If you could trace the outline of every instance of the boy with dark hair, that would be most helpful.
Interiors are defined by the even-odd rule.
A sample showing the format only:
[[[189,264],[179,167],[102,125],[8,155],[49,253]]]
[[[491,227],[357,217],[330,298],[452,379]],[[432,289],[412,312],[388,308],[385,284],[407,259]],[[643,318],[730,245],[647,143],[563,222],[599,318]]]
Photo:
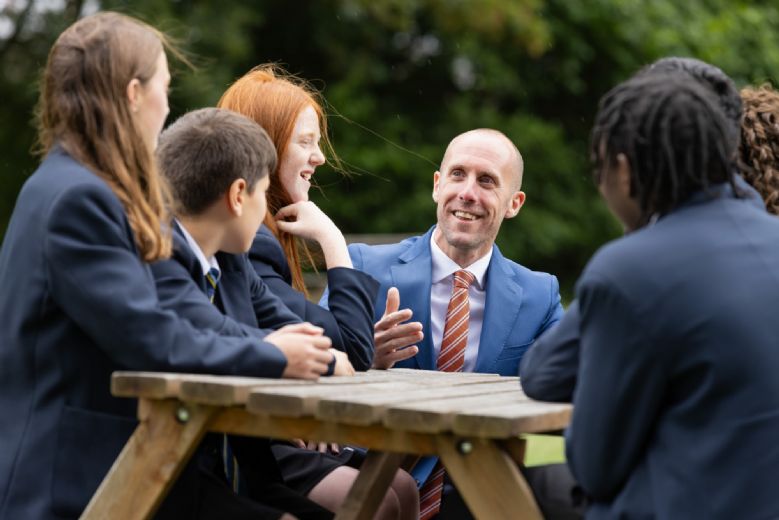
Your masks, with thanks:
[[[322,336],[322,329],[300,321],[257,277],[245,254],[266,211],[265,192],[268,185],[268,172],[276,163],[275,149],[265,131],[250,119],[226,110],[207,108],[186,114],[169,127],[161,137],[157,152],[159,166],[174,195],[174,251],[171,259],[155,263],[152,268],[161,304],[186,318],[198,328],[215,330],[225,336],[255,336],[264,341],[268,359],[266,377],[316,377],[327,372],[334,357],[328,338]],[[277,518],[282,510],[290,511],[300,518],[331,518],[331,513],[285,486],[267,440],[230,436],[228,444],[221,435],[208,435],[200,461],[200,470],[222,481],[225,510],[218,513],[230,517]],[[238,485],[230,447],[241,463],[241,480],[250,498],[235,495],[227,483]],[[349,365],[345,355],[339,352],[339,368],[349,373]],[[280,513],[258,510],[260,504],[274,508]]]
[[[602,98],[591,137],[597,184],[608,206],[630,233],[597,251],[576,285],[580,317],[580,357],[572,423],[566,434],[568,462],[576,479],[592,499],[587,518],[655,517],[660,518],[774,518],[779,516],[779,499],[774,486],[779,473],[779,457],[775,437],[779,427],[779,380],[774,376],[779,357],[773,314],[779,303],[779,221],[737,193],[734,177],[738,141],[713,94],[684,74],[639,75],[615,88]]]

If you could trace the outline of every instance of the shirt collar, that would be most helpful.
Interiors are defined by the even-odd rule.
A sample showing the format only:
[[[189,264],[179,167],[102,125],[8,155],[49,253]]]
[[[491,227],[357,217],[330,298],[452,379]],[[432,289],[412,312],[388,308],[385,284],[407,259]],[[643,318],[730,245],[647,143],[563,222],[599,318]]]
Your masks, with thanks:
[[[451,276],[458,270],[465,269],[475,276],[475,283],[480,290],[484,290],[484,280],[492,255],[492,247],[485,255],[475,262],[464,268],[460,266],[444,253],[435,241],[435,232],[432,232],[430,237],[432,264],[432,283],[435,284]]]
[[[176,220],[176,222],[181,230],[190,248],[195,255],[200,265],[204,275],[212,268],[220,271],[218,263],[214,255],[207,259],[201,248],[182,223]]]

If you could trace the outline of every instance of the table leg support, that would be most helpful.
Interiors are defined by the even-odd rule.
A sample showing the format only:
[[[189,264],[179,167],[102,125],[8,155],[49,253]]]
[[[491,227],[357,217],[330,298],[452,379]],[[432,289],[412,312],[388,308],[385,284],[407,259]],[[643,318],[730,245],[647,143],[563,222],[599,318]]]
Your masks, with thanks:
[[[543,518],[529,486],[511,457],[493,441],[481,439],[465,440],[443,439],[438,448],[443,464],[471,512],[478,519],[528,519],[539,520]]]
[[[358,476],[334,520],[369,520],[373,518],[390,486],[398,468],[405,458],[405,454],[381,452],[370,450],[362,465]]]
[[[146,519],[152,516],[205,433],[208,423],[216,411],[211,407],[184,404],[174,400],[157,401],[141,399],[139,403],[139,415],[140,423],[101,484],[82,515],[81,519]]]

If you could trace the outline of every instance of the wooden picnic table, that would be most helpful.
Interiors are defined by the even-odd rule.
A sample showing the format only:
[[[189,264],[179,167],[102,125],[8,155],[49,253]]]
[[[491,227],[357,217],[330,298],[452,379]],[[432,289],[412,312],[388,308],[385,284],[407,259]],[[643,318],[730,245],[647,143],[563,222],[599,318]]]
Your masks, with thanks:
[[[298,438],[363,446],[370,450],[359,475],[336,519],[371,519],[406,454],[438,455],[474,516],[481,519],[519,518],[538,519],[542,515],[518,466],[524,447],[520,434],[561,430],[570,422],[571,405],[532,401],[522,393],[517,378],[486,374],[452,373],[396,369],[359,373],[354,376],[321,378],[318,382],[283,379],[267,379],[169,373],[117,372],[112,377],[112,393],[117,396],[138,398],[138,426],[83,513],[85,519],[150,518],[207,431],[284,439]]]

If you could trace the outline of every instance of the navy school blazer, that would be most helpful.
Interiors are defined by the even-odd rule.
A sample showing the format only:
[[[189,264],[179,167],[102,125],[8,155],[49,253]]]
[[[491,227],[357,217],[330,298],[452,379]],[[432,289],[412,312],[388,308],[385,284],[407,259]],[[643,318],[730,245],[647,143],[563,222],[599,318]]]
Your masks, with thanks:
[[[201,331],[160,305],[150,268],[140,259],[123,206],[105,182],[57,147],[51,151],[21,190],[0,251],[0,315],[3,321],[0,333],[0,447],[0,519],[78,517],[136,426],[136,400],[114,398],[110,393],[110,374],[117,370],[173,371],[251,376],[263,374],[267,368],[267,355],[255,337],[221,337],[213,332]]]
[[[291,284],[291,273],[282,248],[279,242],[267,227],[263,225],[256,235],[249,253],[249,257],[256,272],[274,293],[279,296],[286,306],[302,319],[325,329],[325,335],[331,338],[334,347],[347,353],[350,361],[356,370],[366,370],[370,368],[373,357],[373,326],[374,304],[379,288],[379,283],[371,276],[355,269],[343,268],[335,268],[327,270],[328,287],[330,288],[329,309],[320,306],[307,300],[304,294],[294,289]]]

